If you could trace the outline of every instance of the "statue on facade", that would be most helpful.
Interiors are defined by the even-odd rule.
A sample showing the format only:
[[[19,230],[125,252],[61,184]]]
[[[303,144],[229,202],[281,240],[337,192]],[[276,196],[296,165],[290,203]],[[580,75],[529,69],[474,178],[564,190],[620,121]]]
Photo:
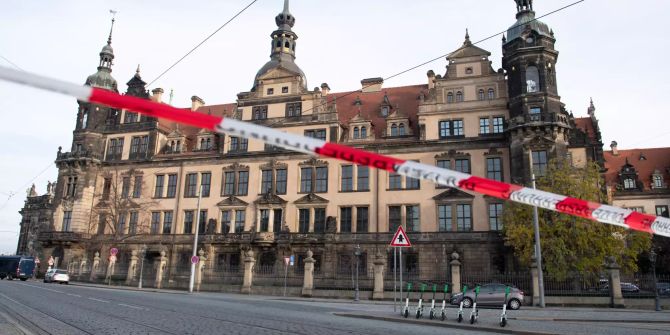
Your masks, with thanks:
[[[31,187],[31,188],[26,191],[28,197],[34,197],[38,195],[36,191],[36,188],[34,182]]]

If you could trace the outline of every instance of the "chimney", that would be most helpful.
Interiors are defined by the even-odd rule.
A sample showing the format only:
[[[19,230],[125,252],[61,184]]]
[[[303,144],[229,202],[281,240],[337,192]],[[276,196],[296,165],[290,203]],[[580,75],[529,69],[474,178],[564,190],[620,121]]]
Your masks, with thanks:
[[[161,103],[162,101],[162,95],[164,92],[165,91],[161,88],[157,88],[152,90],[152,94],[153,94],[151,98],[153,100],[156,102]]]
[[[327,83],[322,83],[321,86],[322,95],[325,96],[327,96],[329,94],[330,88]]]
[[[429,70],[427,73],[428,81],[428,87],[429,89],[433,89],[435,86],[435,74],[433,70]]]
[[[196,110],[201,107],[206,103],[199,97],[194,95],[191,98],[192,103],[191,108],[192,111],[196,111]]]
[[[612,153],[613,156],[618,156],[618,148],[617,150],[618,143],[616,141],[612,141],[610,145],[610,146]]]
[[[362,93],[376,92],[380,92],[381,91],[383,82],[383,78],[379,77],[375,77],[377,78],[368,78],[361,80],[362,89]]]

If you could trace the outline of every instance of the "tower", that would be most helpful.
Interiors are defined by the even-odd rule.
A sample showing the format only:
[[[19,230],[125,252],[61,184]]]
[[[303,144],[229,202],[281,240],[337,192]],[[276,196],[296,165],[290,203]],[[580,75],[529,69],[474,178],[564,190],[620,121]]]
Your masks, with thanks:
[[[554,47],[556,41],[552,30],[544,23],[536,19],[532,0],[515,0],[517,11],[515,24],[507,30],[507,38],[503,37],[503,67],[507,74],[510,119],[508,127],[510,142],[512,181],[518,183],[525,183],[529,182],[531,160],[536,173],[542,175],[549,159],[567,156],[569,124],[568,116],[558,94],[556,79],[556,64],[559,53]]]

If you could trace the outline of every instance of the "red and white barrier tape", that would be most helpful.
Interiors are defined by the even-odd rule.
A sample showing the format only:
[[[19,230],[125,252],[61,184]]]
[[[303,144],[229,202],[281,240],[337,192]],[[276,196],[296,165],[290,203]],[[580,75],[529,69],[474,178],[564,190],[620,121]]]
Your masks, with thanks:
[[[288,133],[262,126],[233,119],[216,117],[175,108],[168,105],[130,96],[125,96],[106,90],[79,85],[15,70],[0,66],[0,79],[6,80],[73,96],[80,100],[107,105],[116,108],[132,110],[146,115],[168,119],[178,122],[227,134],[261,141],[268,144],[311,155],[320,155],[388,171],[415,178],[428,180],[440,185],[467,190],[499,198],[585,218],[595,221],[663,236],[670,237],[670,219],[650,215],[616,207],[582,200],[524,187],[487,179],[412,161],[406,161],[312,138]]]

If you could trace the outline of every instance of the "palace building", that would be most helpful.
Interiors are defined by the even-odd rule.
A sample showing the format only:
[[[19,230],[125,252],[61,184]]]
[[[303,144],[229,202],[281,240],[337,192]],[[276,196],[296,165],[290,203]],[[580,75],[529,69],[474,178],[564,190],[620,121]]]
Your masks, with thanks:
[[[424,279],[447,274],[452,253],[457,252],[466,272],[512,272],[516,267],[512,252],[502,244],[502,204],[500,200],[331,159],[316,158],[247,140],[81,101],[72,116],[76,121],[71,148],[57,150],[58,179],[45,195],[30,194],[23,209],[18,252],[56,258],[58,266],[90,267],[96,257],[107,261],[111,247],[119,248],[117,264],[127,264],[141,249],[146,251],[145,265],[161,272],[166,281],[178,281],[177,269],[190,266],[195,230],[199,231],[198,249],[203,249],[207,270],[234,271],[239,268],[246,251],[252,249],[258,267],[280,266],[287,255],[295,255],[300,265],[310,249],[322,276],[352,271],[355,247],[359,245],[361,269],[371,269],[376,258],[383,258],[389,270],[393,265],[393,252],[387,247],[397,227],[403,225],[414,246],[403,252],[403,269]],[[527,184],[532,169],[541,176],[551,158],[569,156],[577,167],[591,160],[604,164],[601,136],[593,107],[586,118],[574,118],[561,101],[556,78],[558,52],[554,47],[557,38],[548,25],[536,19],[531,0],[516,0],[516,18],[502,40],[503,68],[493,69],[490,52],[473,45],[467,33],[462,44],[446,57],[446,72],[429,71],[425,82],[403,87],[385,87],[382,78],[361,79],[361,89],[353,92],[333,92],[327,83],[309,89],[306,75],[296,63],[296,19],[289,11],[288,0],[275,19],[277,29],[271,33],[270,60],[255,74],[252,86],[230,103],[207,105],[200,97],[192,96],[191,111],[236,119],[396,157],[452,169],[500,181]],[[116,92],[122,89],[112,75],[112,33],[102,49],[97,71],[86,79],[86,84]],[[125,94],[162,102],[162,88],[149,91],[138,70],[127,83]],[[160,261],[168,262],[166,269],[158,266]]]

